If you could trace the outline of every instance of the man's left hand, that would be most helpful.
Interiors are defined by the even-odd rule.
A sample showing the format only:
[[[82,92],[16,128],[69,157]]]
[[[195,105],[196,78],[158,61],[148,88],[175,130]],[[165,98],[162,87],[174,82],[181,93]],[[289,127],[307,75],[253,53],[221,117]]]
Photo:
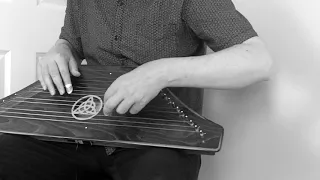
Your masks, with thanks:
[[[104,97],[104,108],[103,110],[105,115],[109,115],[116,107],[116,113],[123,114],[129,111],[132,114],[136,114],[142,109],[166,86],[166,82],[165,73],[163,70],[164,68],[159,67],[158,63],[151,62],[142,65],[135,69],[117,78],[110,86],[107,90]]]

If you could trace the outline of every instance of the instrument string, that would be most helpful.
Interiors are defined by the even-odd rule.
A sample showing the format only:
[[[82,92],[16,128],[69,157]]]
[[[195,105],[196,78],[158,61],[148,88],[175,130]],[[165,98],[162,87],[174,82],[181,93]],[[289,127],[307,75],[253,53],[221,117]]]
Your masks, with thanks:
[[[50,101],[65,102],[74,103],[74,101],[61,99],[54,99],[38,98],[33,98],[33,97],[31,98],[18,96],[15,98],[22,99],[32,100],[45,101]],[[163,110],[165,109],[166,110],[168,110],[173,112],[177,112],[171,109],[173,108],[167,107],[158,107],[154,105],[147,105],[145,108],[145,110],[148,110],[148,108],[152,108],[153,109],[158,110],[158,112],[162,110],[162,112],[168,112]]]
[[[81,79],[81,82],[86,82],[90,83],[95,82],[99,82],[111,84],[114,80],[105,78],[105,80],[104,81],[100,80],[85,79]]]
[[[95,87],[80,86],[76,86],[78,85],[74,86],[74,90],[81,89],[87,89],[100,90],[98,89],[102,90],[102,92],[107,90],[107,88]],[[33,89],[43,90],[41,87],[37,87]]]
[[[100,91],[94,91],[100,89],[106,90],[108,88],[96,87],[90,86],[92,87],[84,86],[79,86],[75,85],[74,88],[72,95],[86,96],[92,93],[94,95],[101,96],[99,97],[104,97],[104,93]],[[43,92],[48,93],[50,92],[43,91],[41,87],[36,87],[38,88],[33,88],[37,90],[35,91],[31,91],[29,92],[37,93],[41,93]],[[161,109],[167,109],[164,111],[168,111],[168,112],[172,111],[172,108],[170,107],[161,107]],[[156,109],[160,107],[155,106],[151,106]],[[89,90],[83,90],[81,89],[91,89]],[[89,93],[87,94],[85,94],[81,92]],[[82,88],[80,89],[78,91],[78,88]],[[97,93],[102,93],[100,94],[95,94]],[[88,83],[85,84],[88,85]],[[100,83],[99,85],[101,85]],[[92,89],[94,90],[91,90]]]
[[[74,105],[69,104],[57,103],[45,102],[29,101],[24,101],[14,100],[9,101],[12,102],[24,103],[37,104],[44,104],[58,106],[68,106],[72,107]],[[143,109],[144,112],[148,112],[163,113],[178,114],[178,112],[172,111],[171,112],[169,111],[154,110],[152,109],[148,110],[150,109]],[[78,105],[77,105],[75,106],[80,106]]]
[[[82,90],[74,89],[73,92],[86,92],[87,93],[88,92],[101,93],[103,92],[99,91],[91,90],[86,91]],[[43,89],[41,88],[34,88],[41,91]]]
[[[141,117],[123,116],[117,116],[111,115],[113,116],[108,116],[108,118],[122,118],[136,120],[149,120],[160,121],[169,122],[180,123],[184,124],[184,122],[180,120],[171,119],[167,119],[151,118]],[[33,109],[15,108],[0,108],[1,109],[11,110],[15,110],[20,111],[18,110],[25,111],[31,111],[38,112],[53,113],[62,114],[66,114],[70,115],[70,113],[68,112],[57,111],[39,110]],[[99,114],[94,117],[107,117],[104,115],[99,115]]]
[[[21,97],[17,97],[15,98],[22,99],[34,100],[45,101],[54,101],[67,102],[74,103],[74,101],[66,100],[61,100],[53,99],[39,98],[33,98]]]
[[[47,94],[51,96],[49,92],[45,91],[36,91],[32,90],[28,92],[36,93],[40,93]],[[73,95],[86,96],[90,94],[73,93],[71,94]],[[102,97],[105,95],[103,94],[92,94],[95,95]]]
[[[114,81],[116,77],[114,76],[110,76],[112,75],[105,74],[104,76],[106,77],[100,77],[98,76],[93,79],[103,80]],[[91,80],[89,78],[85,78],[85,77],[81,79],[81,81],[84,80]],[[110,77],[107,77],[108,76]]]
[[[85,86],[89,87],[87,86],[91,87],[93,85],[97,85],[98,87],[102,87],[101,83],[92,83],[92,81],[89,85],[89,83],[77,82],[75,84],[87,85]],[[110,83],[105,83],[107,84],[103,84],[103,86],[108,87],[112,84]]]
[[[38,101],[34,102],[27,101],[23,101],[11,100],[13,102],[27,103],[42,104],[48,104],[60,106],[62,105],[67,106],[71,106],[73,105],[61,103],[51,103],[53,102],[52,101],[61,102],[66,102],[73,103],[73,101],[65,100],[47,99],[38,98],[34,98],[20,97],[19,96],[15,98],[17,98],[29,100],[38,100]],[[41,116],[41,114],[24,113],[14,112],[18,114],[31,115],[36,115]],[[175,120],[171,120],[159,119],[162,121],[169,121],[182,122],[184,121]],[[150,124],[157,125],[166,126],[165,124],[149,123],[143,123],[146,124]],[[143,118],[139,117],[140,118],[129,117],[132,119],[136,119],[134,120],[141,119]],[[51,102],[38,102],[39,100],[49,101],[51,101]],[[191,126],[183,125],[178,125],[181,127],[189,127]],[[131,123],[133,122],[123,121],[119,121],[122,122]],[[54,116],[57,117],[67,117],[65,116]],[[103,119],[96,119],[95,117],[95,120],[105,120]],[[42,115],[45,116],[53,116],[51,115]],[[102,117],[102,115],[97,115],[99,118],[99,116]],[[51,111],[56,113],[58,112],[56,111]],[[41,111],[44,112],[50,112],[48,111]],[[145,118],[151,120],[153,119],[147,118]],[[142,123],[140,122],[134,122],[137,123]],[[35,112],[36,112],[36,110],[32,110]],[[179,126],[177,125],[172,125],[175,126]],[[116,117],[118,116],[114,116],[112,117]],[[66,118],[70,118],[72,117],[68,117]],[[44,92],[42,91],[41,91],[42,93]],[[24,109],[19,109],[22,110]],[[25,108],[24,110],[26,110]],[[7,113],[9,113],[8,111]],[[128,118],[127,116],[126,118]],[[155,120],[154,118],[153,120]],[[158,118],[157,120],[159,120]]]
[[[179,113],[173,110],[173,109],[168,107],[168,108],[153,106],[151,105],[147,105],[143,110],[146,112],[150,111],[160,113],[170,113],[177,114]],[[41,104],[54,105],[61,106],[59,105],[68,106],[73,106],[69,104],[56,103],[48,102],[38,102],[22,101],[18,101],[14,99],[9,100],[12,102],[17,102],[22,103],[22,102],[34,104]],[[35,100],[42,100],[55,101],[68,102],[73,103],[73,101],[61,100],[50,99],[34,98],[29,98],[17,96],[16,98]],[[39,94],[37,95],[44,94],[49,94],[49,92],[41,90],[42,91],[32,91],[32,90],[28,92],[37,93]],[[72,95],[86,96],[89,94],[72,93],[74,94]]]
[[[13,116],[0,114],[1,117],[13,118],[24,119],[30,119],[44,121],[62,122],[63,123],[75,123],[88,125],[89,124],[103,126],[115,126],[126,127],[139,128],[150,129],[159,130],[174,131],[178,131],[194,133],[196,131],[194,130],[176,129],[172,129],[157,127],[139,126],[131,125],[113,124],[107,123],[92,123],[94,122],[89,123],[86,121],[73,121],[75,120],[69,121],[63,121],[55,119],[41,118],[29,117]]]
[[[96,121],[116,122],[130,123],[137,124],[145,124],[158,126],[171,126],[184,127],[188,128],[191,126],[183,125],[170,124],[152,123],[143,122],[131,121],[116,120],[108,119],[102,119],[93,118],[89,121],[95,120]],[[70,119],[74,119],[73,117],[69,116],[52,115],[46,114],[27,113],[19,112],[1,111],[0,111],[0,113],[13,114],[27,115],[36,116],[53,117],[58,118],[56,117]],[[65,120],[60,120],[63,121]],[[87,122],[90,123],[92,122]]]
[[[38,102],[26,101],[12,100],[9,102],[15,102],[24,103],[39,104],[48,104],[60,106],[71,106],[73,105],[67,104],[56,103],[42,102]]]
[[[96,95],[103,98],[104,96],[104,94],[97,94],[102,91],[90,91],[78,90],[74,90],[75,92],[71,94],[74,96],[83,96],[92,95]],[[176,111],[169,106],[168,107],[164,106],[160,106],[150,105],[149,104],[145,107],[149,107],[158,110],[158,109],[165,112],[172,113],[177,113]],[[37,93],[38,96],[42,96],[40,95],[43,94],[46,96],[51,96],[49,92],[47,91],[43,91],[43,89],[39,87],[35,87],[36,90],[30,90],[27,92],[33,93]],[[62,96],[60,97],[67,98],[73,98],[75,97],[67,96]],[[87,94],[85,94],[81,92],[89,93]],[[90,92],[94,92],[95,93],[90,93]],[[40,100],[41,98],[37,99]],[[18,95],[17,97],[19,97]],[[22,96],[21,98],[23,98]],[[51,102],[51,99],[50,100]]]
[[[101,67],[101,69],[100,69],[96,67],[95,67],[94,71],[93,69],[84,68],[80,70],[82,71],[86,71],[92,73],[97,73],[106,75],[104,74],[109,73],[110,73],[110,72],[114,74],[124,74],[128,72],[126,70],[116,69],[116,70],[112,68],[106,70],[105,67]]]

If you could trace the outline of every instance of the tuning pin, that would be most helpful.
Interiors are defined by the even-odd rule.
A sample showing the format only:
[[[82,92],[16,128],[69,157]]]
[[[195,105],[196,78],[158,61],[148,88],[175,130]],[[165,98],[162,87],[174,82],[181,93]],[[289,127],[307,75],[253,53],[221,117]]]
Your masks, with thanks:
[[[200,126],[199,126],[197,127],[196,128],[196,132],[200,132]]]
[[[179,116],[184,119],[185,119],[185,115],[183,111],[182,110],[178,110]]]
[[[109,74],[112,75],[111,71]]]
[[[201,137],[205,137],[203,136],[207,133],[201,132],[200,135]]]

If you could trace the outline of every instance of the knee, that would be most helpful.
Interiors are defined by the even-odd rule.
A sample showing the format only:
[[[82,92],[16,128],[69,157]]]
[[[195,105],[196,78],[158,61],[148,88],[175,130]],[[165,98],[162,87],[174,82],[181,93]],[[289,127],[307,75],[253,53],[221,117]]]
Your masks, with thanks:
[[[196,165],[197,168],[200,168],[201,164],[201,157],[200,155],[192,154],[188,154],[183,151],[175,149],[165,148],[152,148],[146,150],[144,155],[143,157],[143,161],[152,162],[156,162],[157,166],[161,166],[174,167],[176,166],[185,167]]]
[[[181,158],[182,152],[181,152],[177,150],[165,148],[150,148],[145,151],[145,157],[147,157],[149,159],[156,159],[160,161],[168,161],[168,160],[176,162]]]
[[[136,165],[140,166],[142,172],[140,173],[145,173],[149,180],[167,180],[171,179],[188,180],[186,179],[192,180],[197,179],[198,174],[200,167],[199,160],[201,155],[189,155],[182,151],[173,149],[165,148],[152,148],[146,150],[144,156],[140,159]]]

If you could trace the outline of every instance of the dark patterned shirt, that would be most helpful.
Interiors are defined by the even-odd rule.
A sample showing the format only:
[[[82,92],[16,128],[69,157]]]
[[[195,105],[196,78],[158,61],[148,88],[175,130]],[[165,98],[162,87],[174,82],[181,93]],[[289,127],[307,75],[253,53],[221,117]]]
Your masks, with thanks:
[[[89,64],[95,63],[103,65],[124,65],[137,66],[150,61],[168,57],[181,57],[201,55],[205,53],[206,45],[210,47],[213,51],[218,51],[243,42],[248,39],[257,35],[247,19],[238,12],[231,0],[68,0],[64,25],[61,30],[60,38],[69,41],[80,57],[87,60]],[[193,88],[172,88],[173,91],[188,105],[200,113],[202,105],[202,90]]]

